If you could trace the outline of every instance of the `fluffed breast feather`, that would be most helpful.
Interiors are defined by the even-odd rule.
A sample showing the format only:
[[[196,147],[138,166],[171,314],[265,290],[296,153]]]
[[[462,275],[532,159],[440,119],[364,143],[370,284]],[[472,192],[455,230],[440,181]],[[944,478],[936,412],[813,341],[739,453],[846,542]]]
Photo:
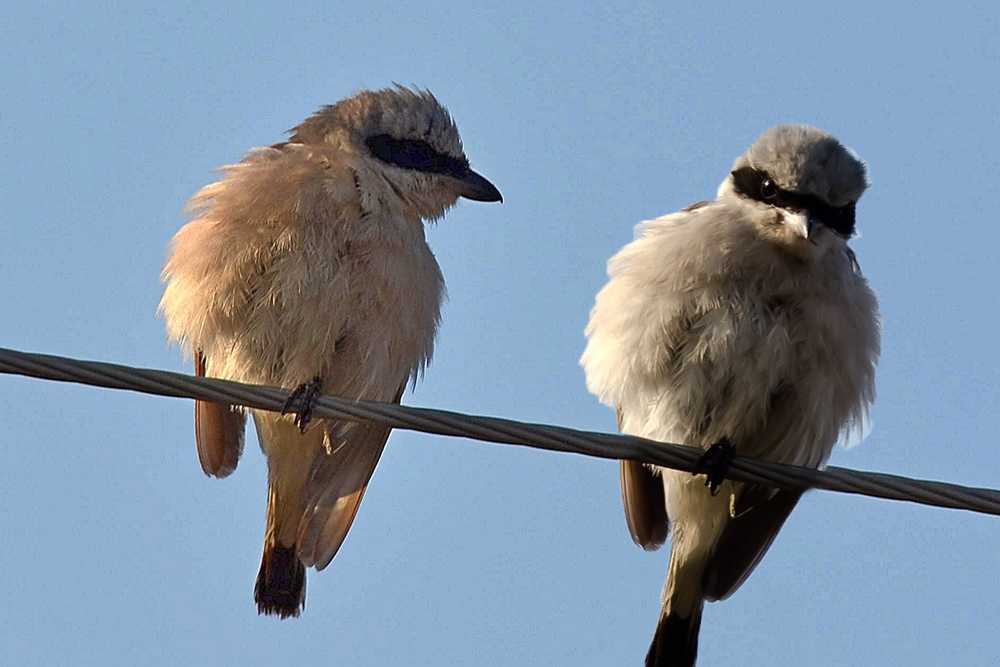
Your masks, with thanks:
[[[294,387],[317,374],[340,378],[339,385],[326,387],[329,392],[359,395],[369,389],[374,378],[417,374],[430,358],[444,290],[443,276],[424,240],[422,221],[363,215],[351,168],[342,161],[330,163],[317,148],[287,143],[281,147],[256,149],[242,163],[224,168],[224,178],[202,189],[189,203],[188,212],[197,217],[177,232],[161,279],[168,283],[161,304],[171,340],[179,342],[187,354],[202,349],[208,363],[207,374],[241,381]],[[388,401],[399,391],[396,385],[377,390]],[[385,331],[423,332],[423,336],[387,336]],[[412,326],[398,326],[400,317],[412,319]],[[345,343],[349,343],[349,358],[344,358]],[[413,275],[430,277],[414,281]]]
[[[740,453],[808,466],[824,462],[841,432],[862,422],[875,395],[874,372],[879,352],[878,302],[845,248],[828,253],[809,268],[760,236],[726,201],[715,201],[692,212],[682,212],[639,224],[636,239],[608,262],[609,283],[599,292],[586,333],[590,340],[581,361],[587,370],[588,388],[607,405],[623,410],[623,431],[665,441],[706,447],[725,437],[734,440]],[[775,428],[762,429],[770,418],[788,419],[790,429],[775,443]],[[635,404],[641,397],[660,397],[651,404]]]

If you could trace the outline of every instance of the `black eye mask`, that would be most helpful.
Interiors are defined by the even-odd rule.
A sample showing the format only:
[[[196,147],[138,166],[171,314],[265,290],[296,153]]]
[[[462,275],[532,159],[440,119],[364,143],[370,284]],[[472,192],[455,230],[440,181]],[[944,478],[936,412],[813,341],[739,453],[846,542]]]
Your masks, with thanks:
[[[819,221],[845,239],[849,239],[855,233],[855,204],[851,203],[842,207],[834,207],[830,206],[814,195],[808,195],[784,190],[777,185],[767,172],[750,167],[743,167],[731,173],[735,189],[741,195],[749,199],[796,212],[807,211]]]
[[[469,166],[466,160],[449,156],[436,151],[430,144],[423,140],[397,139],[387,134],[381,134],[367,138],[366,143],[373,156],[383,162],[402,168],[431,173],[461,176],[469,172]]]

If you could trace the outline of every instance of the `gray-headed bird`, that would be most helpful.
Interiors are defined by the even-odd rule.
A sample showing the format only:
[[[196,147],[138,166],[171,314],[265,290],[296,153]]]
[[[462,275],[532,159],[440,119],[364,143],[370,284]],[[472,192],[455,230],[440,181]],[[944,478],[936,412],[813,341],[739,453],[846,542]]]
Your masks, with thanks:
[[[193,219],[175,235],[162,276],[167,285],[160,305],[170,338],[194,356],[196,375],[296,389],[287,406],[297,416],[252,410],[260,444],[268,459],[268,506],[262,563],[254,591],[260,613],[297,617],[305,602],[305,567],[325,568],[339,549],[354,518],[391,429],[380,425],[319,420],[309,423],[312,406],[321,391],[353,399],[398,402],[404,389],[430,361],[444,290],[442,273],[425,239],[424,222],[438,219],[461,197],[481,201],[502,201],[499,190],[469,167],[454,120],[429,92],[399,87],[360,94],[320,110],[292,131],[289,141],[252,151],[238,164],[223,168],[223,178],[199,191],[188,204]],[[198,453],[205,474],[223,478],[235,469],[242,450],[246,411],[226,405],[197,401],[195,416]]]
[[[590,391],[616,410],[621,432],[706,449],[698,469],[709,473],[708,484],[688,473],[622,460],[620,480],[628,526],[634,541],[646,550],[657,549],[671,535],[671,555],[658,625],[645,662],[651,667],[694,665],[703,603],[728,598],[758,565],[801,493],[724,480],[721,475],[731,453],[814,468],[824,465],[837,441],[865,420],[875,396],[874,377],[880,350],[881,321],[877,301],[847,243],[855,232],[855,205],[867,186],[866,165],[832,136],[804,125],[771,128],[738,160],[714,200],[638,225],[637,238],[608,262],[609,283],[598,294],[587,329],[588,343],[582,358]]]

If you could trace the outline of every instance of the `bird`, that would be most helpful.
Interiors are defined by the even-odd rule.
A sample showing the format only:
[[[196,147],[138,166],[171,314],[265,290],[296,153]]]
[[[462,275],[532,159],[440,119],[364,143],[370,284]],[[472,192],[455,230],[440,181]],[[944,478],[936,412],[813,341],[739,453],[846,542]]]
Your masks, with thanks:
[[[866,164],[833,136],[808,125],[779,125],[765,132],[735,163],[713,200],[637,225],[635,239],[608,261],[608,282],[598,293],[585,332],[587,343],[581,360],[589,391],[615,410],[620,432],[663,442],[678,443],[704,450],[694,474],[630,461],[620,461],[620,481],[627,524],[633,541],[645,550],[655,550],[671,539],[670,561],[657,627],[644,663],[649,667],[694,666],[704,602],[722,600],[732,595],[755,569],[802,493],[724,479],[725,466],[734,454],[818,469],[826,463],[836,443],[866,427],[873,400],[882,324],[877,299],[847,242],[855,234],[857,201],[869,185]]]
[[[291,131],[287,141],[249,151],[239,163],[221,168],[222,177],[192,196],[185,211],[192,219],[173,237],[161,278],[166,284],[159,308],[166,321],[168,338],[194,359],[195,375],[294,389],[282,413],[250,410],[268,467],[267,517],[262,562],[253,592],[259,614],[298,617],[305,604],[305,567],[326,568],[344,541],[391,430],[378,424],[310,418],[322,391],[348,398],[399,403],[405,387],[421,375],[431,358],[445,290],[442,272],[425,238],[425,224],[440,219],[459,198],[501,203],[501,192],[488,180],[470,168],[454,119],[429,91],[398,86],[363,92],[322,108]],[[195,408],[196,443],[202,470],[219,479],[233,473],[242,454],[247,409],[199,400]]]

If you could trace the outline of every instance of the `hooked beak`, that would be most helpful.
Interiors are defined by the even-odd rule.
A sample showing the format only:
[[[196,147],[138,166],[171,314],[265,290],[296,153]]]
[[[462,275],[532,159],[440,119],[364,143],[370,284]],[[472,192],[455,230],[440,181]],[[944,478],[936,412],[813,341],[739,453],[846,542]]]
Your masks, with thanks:
[[[813,234],[823,223],[818,220],[812,213],[811,211],[807,211],[806,214],[807,219],[806,228],[806,238],[810,240]]]
[[[786,213],[787,226],[791,228],[802,237],[807,240],[811,240],[814,234],[823,224],[812,212],[807,209],[803,211],[795,213]]]
[[[471,169],[468,172],[460,176],[451,177],[457,182],[458,188],[458,192],[460,196],[471,200],[487,202],[503,202],[502,196],[498,189],[488,180]]]

